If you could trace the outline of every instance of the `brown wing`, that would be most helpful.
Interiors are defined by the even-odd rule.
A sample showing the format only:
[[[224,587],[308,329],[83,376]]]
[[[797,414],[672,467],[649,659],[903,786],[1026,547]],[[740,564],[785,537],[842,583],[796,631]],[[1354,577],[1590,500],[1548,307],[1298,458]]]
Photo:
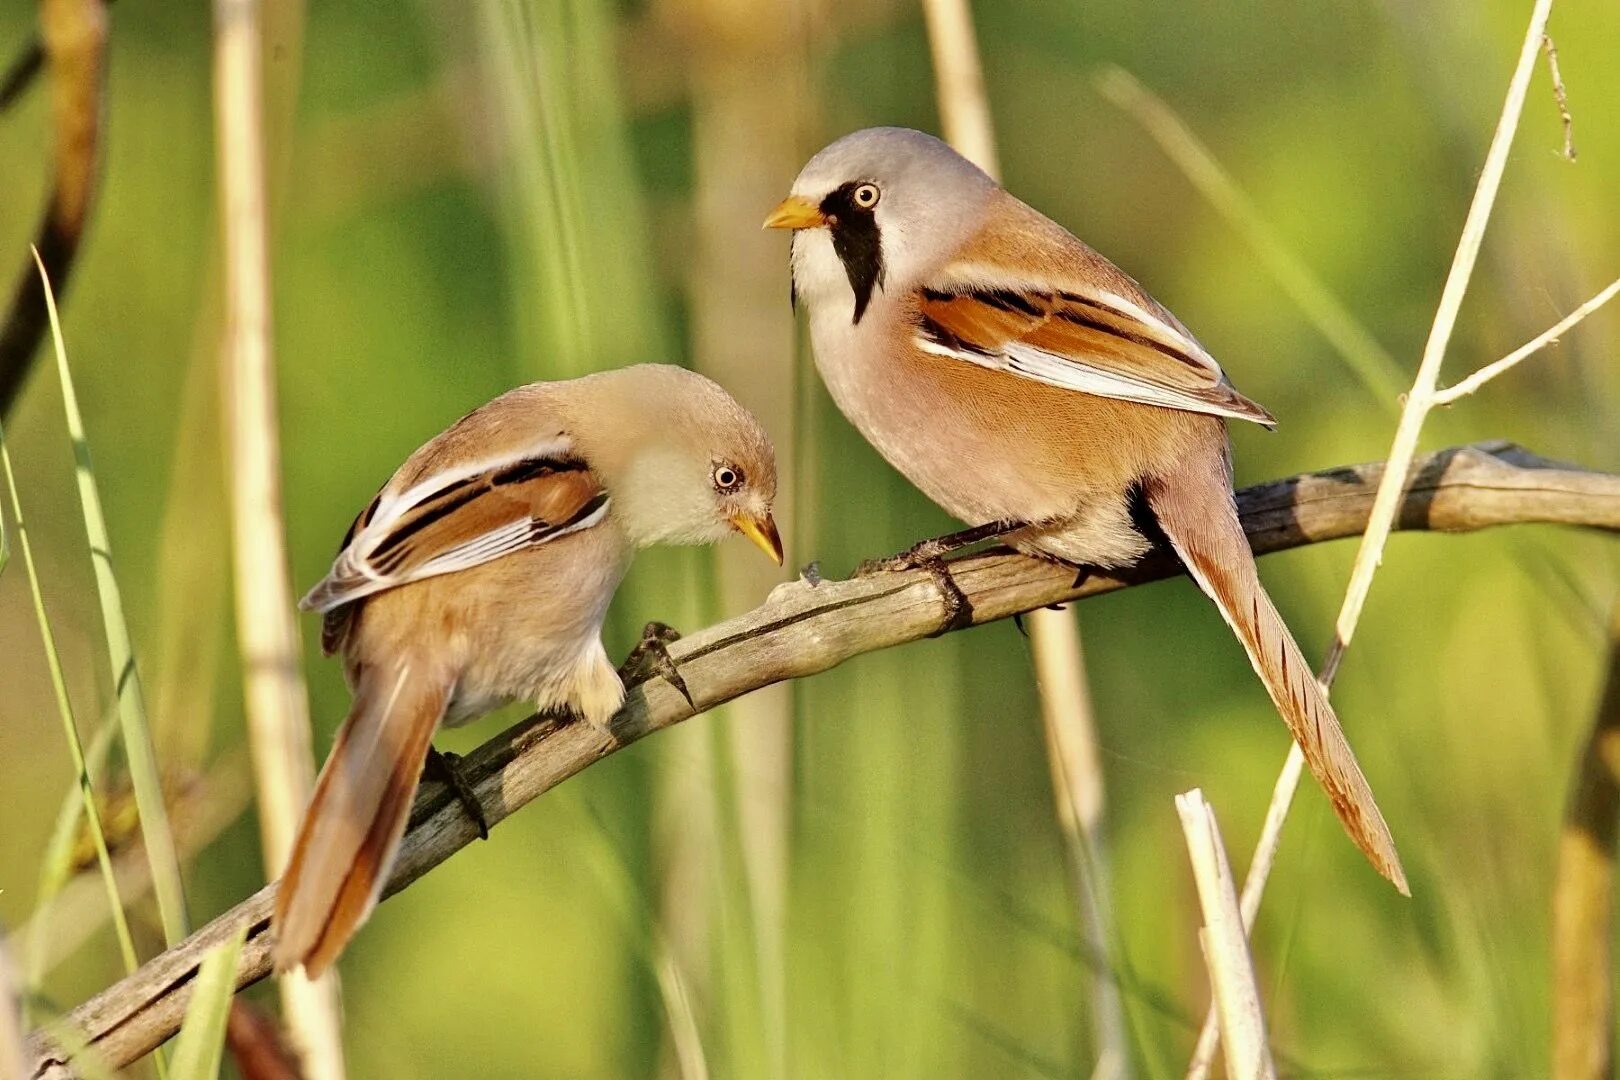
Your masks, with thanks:
[[[917,296],[918,340],[924,348],[1065,389],[1273,425],[1275,420],[1267,411],[1235,390],[1215,363],[1189,339],[1179,339],[1119,308],[1075,292],[959,286],[960,292],[925,287]]]
[[[1216,361],[1177,320],[1117,267],[1066,231],[1008,195],[983,231],[914,295],[917,343],[924,349],[1066,389],[1273,425],[1270,413],[1235,390]]]
[[[436,474],[401,492],[391,483],[358,520],[327,577],[304,598],[301,607],[328,612],[379,591],[422,578],[466,569],[599,523],[605,515],[608,497],[585,462],[554,441],[540,453],[507,457],[463,470]],[[341,642],[346,620],[330,618],[323,638],[332,648]]]

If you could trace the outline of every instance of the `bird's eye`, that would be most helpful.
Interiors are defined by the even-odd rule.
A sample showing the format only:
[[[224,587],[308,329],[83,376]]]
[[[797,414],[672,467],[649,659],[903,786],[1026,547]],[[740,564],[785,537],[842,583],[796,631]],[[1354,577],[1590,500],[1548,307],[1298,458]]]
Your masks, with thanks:
[[[712,477],[715,488],[720,492],[727,493],[737,490],[743,484],[743,477],[741,471],[729,465],[718,465],[714,470]]]
[[[881,195],[880,189],[873,183],[863,183],[855,188],[851,197],[855,206],[861,209],[869,210],[875,207],[879,202]]]

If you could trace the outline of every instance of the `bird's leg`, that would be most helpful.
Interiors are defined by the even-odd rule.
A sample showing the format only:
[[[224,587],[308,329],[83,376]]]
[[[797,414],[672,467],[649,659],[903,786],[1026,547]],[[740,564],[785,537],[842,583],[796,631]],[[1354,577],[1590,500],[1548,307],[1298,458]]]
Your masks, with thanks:
[[[460,755],[448,752],[440,752],[430,744],[423,772],[424,776],[439,780],[449,789],[475,824],[481,839],[487,840],[489,836],[489,826],[481,804],[467,779],[459,767],[461,760]]]
[[[619,673],[627,688],[639,685],[656,676],[661,677],[680,693],[690,707],[696,709],[695,703],[675,662],[666,647],[680,638],[680,633],[667,625],[654,621],[646,624],[641,637],[619,669]]]
[[[1024,522],[999,520],[957,532],[924,540],[903,552],[884,558],[864,561],[855,569],[856,576],[864,576],[883,571],[901,571],[926,568],[929,561],[938,561],[945,556],[986,540],[994,539],[1024,527]]]
[[[924,558],[916,567],[929,573],[940,592],[946,618],[939,629],[927,636],[934,637],[971,626],[974,619],[974,610],[970,600],[956,583],[950,573],[945,560],[937,556]]]

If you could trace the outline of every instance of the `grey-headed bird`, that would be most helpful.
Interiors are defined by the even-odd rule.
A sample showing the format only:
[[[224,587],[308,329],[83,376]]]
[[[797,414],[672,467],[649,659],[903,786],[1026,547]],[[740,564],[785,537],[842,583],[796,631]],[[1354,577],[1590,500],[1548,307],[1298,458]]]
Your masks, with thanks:
[[[1240,393],[1186,327],[1124,272],[934,137],[901,128],[873,128],[838,139],[811,159],[764,225],[794,230],[791,260],[794,297],[807,308],[816,365],[837,406],[891,464],[949,513],[1029,554],[1084,567],[1120,567],[1141,558],[1160,531],[1231,626],[1352,839],[1402,893],[1409,891],[1392,838],[1328,701],[1261,583],[1233,499],[1227,419],[1274,425],[1272,414]]]
[[[676,366],[644,365],[514,389],[469,414],[412,454],[351,526],[329,574],[304,599],[301,606],[324,613],[323,648],[341,653],[354,701],[316,784],[275,902],[273,958],[280,971],[303,964],[312,978],[328,967],[374,908],[399,846],[436,727],[462,723],[513,700],[531,700],[540,711],[565,709],[604,729],[621,705],[625,689],[599,638],[610,601],[636,549],[655,544],[708,544],[741,532],[781,564],[781,544],[771,513],[776,487],[774,447],[754,417],[713,381]],[[685,693],[672,665],[663,671]]]

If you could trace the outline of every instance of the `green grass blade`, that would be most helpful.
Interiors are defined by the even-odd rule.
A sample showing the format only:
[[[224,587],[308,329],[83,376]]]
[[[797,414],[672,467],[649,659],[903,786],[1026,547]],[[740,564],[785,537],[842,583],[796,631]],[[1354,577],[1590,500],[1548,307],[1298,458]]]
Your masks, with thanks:
[[[0,573],[3,573],[11,555],[9,539],[9,534],[6,527],[3,513],[0,513]]]
[[[74,843],[85,806],[80,785],[76,784],[65,795],[43,857],[31,928],[25,948],[24,973],[25,1005],[39,989],[46,971],[47,941],[49,937],[55,900],[72,876]],[[95,777],[101,769],[118,731],[116,711],[108,710],[85,752],[86,772],[93,790]]]
[[[37,249],[34,256],[44,287],[68,430],[74,448],[78,486],[111,663],[114,691],[118,701],[127,760],[166,943],[172,946],[188,935],[187,918],[178,855],[162,797],[161,780],[119,588],[112,568],[111,547],[82,418],[68,364],[54,293]]]
[[[220,1072],[226,1026],[235,988],[235,973],[238,957],[246,936],[245,926],[231,938],[214,949],[203,959],[178,1037],[171,1070],[172,1080],[213,1080]]]
[[[3,430],[0,428],[0,466],[4,472],[13,512],[13,518],[48,664],[56,701],[76,775],[78,789],[96,852],[98,864],[108,892],[108,900],[124,964],[127,971],[133,971],[138,963],[96,806],[87,763],[75,720],[55,639],[45,607],[42,590],[22,510],[14,473]]]

